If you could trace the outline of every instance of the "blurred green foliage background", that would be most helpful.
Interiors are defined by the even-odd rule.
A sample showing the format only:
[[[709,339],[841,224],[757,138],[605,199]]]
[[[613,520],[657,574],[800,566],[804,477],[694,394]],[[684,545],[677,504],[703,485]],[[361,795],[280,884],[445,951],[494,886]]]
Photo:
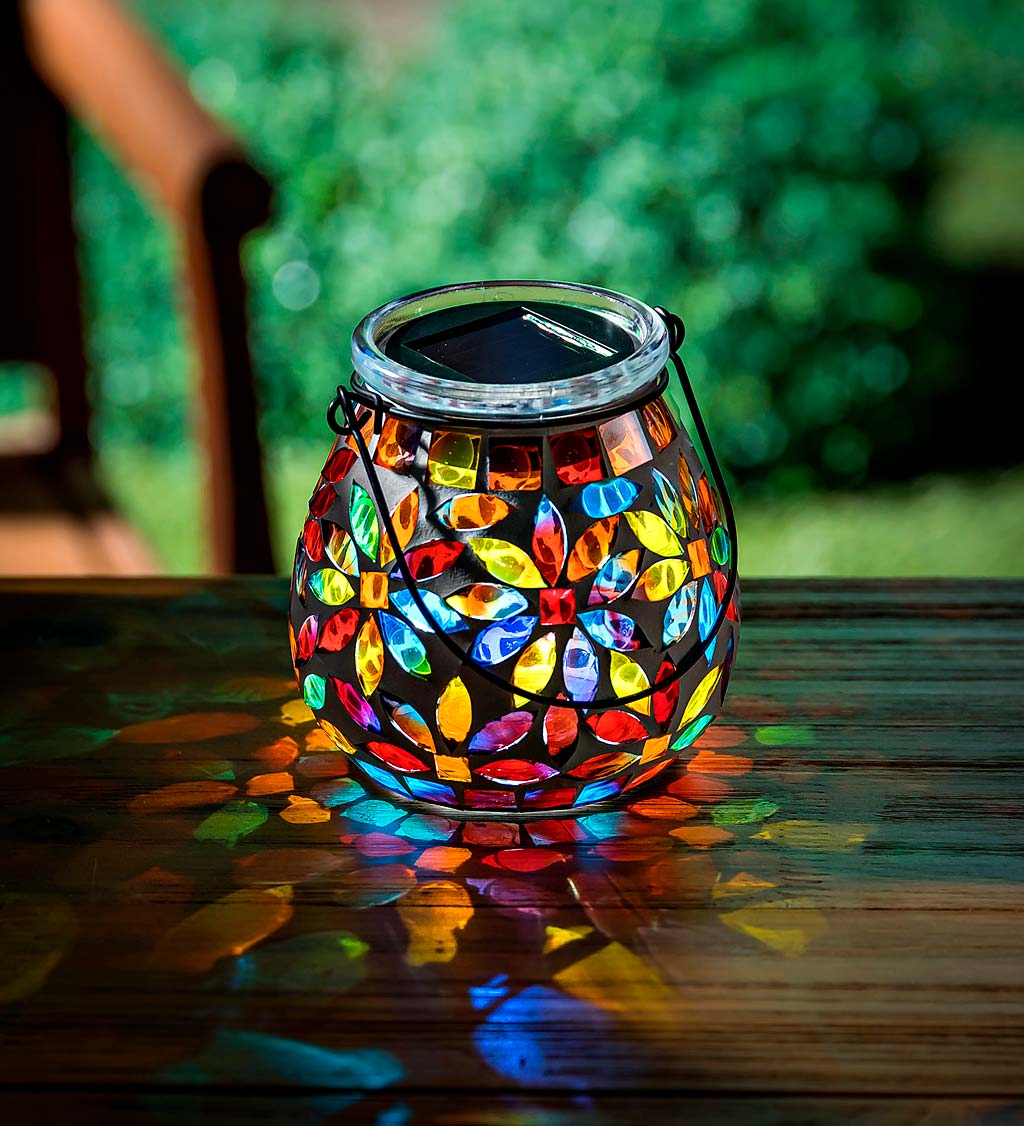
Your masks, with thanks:
[[[279,188],[277,219],[245,248],[252,293],[252,327],[282,562],[329,441],[322,414],[347,360],[347,336],[362,313],[393,296],[430,285],[483,277],[547,277],[600,283],[676,309],[689,324],[685,355],[721,451],[741,489],[740,518],[748,573],[1022,573],[1024,474],[1005,471],[1020,459],[1017,427],[997,403],[1024,272],[1022,8],[1016,0],[827,0],[514,0],[440,3],[414,42],[376,34],[337,3],[269,0],[135,0],[134,6],[185,64],[193,92],[236,129]],[[165,231],[92,141],[78,146],[78,198],[100,442],[111,488],[134,510],[173,570],[197,568],[195,477],[187,452],[189,355],[175,312],[174,253]]]

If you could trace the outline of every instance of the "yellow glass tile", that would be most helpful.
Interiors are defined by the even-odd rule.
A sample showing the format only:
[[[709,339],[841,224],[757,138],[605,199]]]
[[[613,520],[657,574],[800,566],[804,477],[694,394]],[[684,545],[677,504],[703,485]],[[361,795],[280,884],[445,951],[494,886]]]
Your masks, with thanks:
[[[435,755],[435,763],[438,777],[443,779],[462,782],[470,782],[471,776],[467,759],[463,757]]]
[[[682,545],[676,534],[659,515],[645,511],[625,512],[626,519],[635,536],[643,546],[659,555],[669,557],[682,555]]]
[[[642,429],[636,412],[630,412],[600,425],[599,430],[612,471],[617,476],[651,460],[653,455]]]
[[[369,697],[376,691],[383,673],[384,657],[384,649],[381,634],[374,617],[370,616],[366,620],[357,637],[355,649],[355,665],[360,686],[365,696]]]
[[[480,436],[454,432],[438,432],[433,437],[428,458],[428,475],[432,483],[445,486],[469,489],[475,489],[480,449]]]
[[[555,632],[549,632],[528,646],[523,652],[517,661],[513,671],[512,680],[516,687],[538,694],[546,687],[554,671],[557,662],[556,637]],[[513,698],[513,706],[517,708],[526,702],[526,698],[516,694]]]
[[[615,695],[620,698],[650,689],[650,680],[640,665],[632,659],[617,651],[612,651],[610,659],[610,681]],[[649,696],[626,706],[641,714],[650,715],[651,701]]]
[[[467,737],[472,721],[472,703],[468,690],[460,677],[454,677],[446,686],[438,701],[436,712],[438,728],[444,737],[456,743],[461,742]]]
[[[712,570],[706,540],[700,539],[687,544],[687,551],[690,561],[691,574],[694,579],[707,575]]]
[[[389,604],[387,576],[382,572],[363,572],[360,577],[360,602],[366,609],[375,608],[387,609]]]

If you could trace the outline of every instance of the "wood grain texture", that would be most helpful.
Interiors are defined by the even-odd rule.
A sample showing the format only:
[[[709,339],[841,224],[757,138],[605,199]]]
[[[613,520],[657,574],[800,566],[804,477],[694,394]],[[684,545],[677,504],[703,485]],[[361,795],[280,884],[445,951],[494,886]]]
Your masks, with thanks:
[[[0,715],[0,1109],[115,1123],[170,1119],[485,1123],[614,1122],[1014,1122],[1024,1117],[1024,747],[1024,584],[1003,582],[747,582],[744,635],[725,712],[667,779],[668,798],[645,792],[614,814],[573,823],[483,826],[420,818],[362,791],[295,702],[284,632],[285,587],[277,580],[3,582],[3,706]]]

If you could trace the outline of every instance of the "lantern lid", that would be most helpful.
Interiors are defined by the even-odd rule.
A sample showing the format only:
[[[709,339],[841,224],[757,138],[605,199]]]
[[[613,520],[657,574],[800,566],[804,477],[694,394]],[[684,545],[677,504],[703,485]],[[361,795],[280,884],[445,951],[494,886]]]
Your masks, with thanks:
[[[375,310],[361,321],[352,336],[352,358],[359,383],[405,409],[470,418],[505,416],[518,421],[586,413],[632,399],[654,381],[667,362],[669,347],[666,326],[654,309],[630,297],[591,286],[547,281],[485,281],[435,288],[395,300]]]

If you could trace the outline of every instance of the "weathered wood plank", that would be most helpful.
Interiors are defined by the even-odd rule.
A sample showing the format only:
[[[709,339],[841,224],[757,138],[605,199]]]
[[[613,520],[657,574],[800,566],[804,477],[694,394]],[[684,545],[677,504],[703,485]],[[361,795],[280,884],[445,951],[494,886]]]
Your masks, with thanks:
[[[579,839],[564,839],[565,827],[417,827],[403,811],[378,826],[349,815],[358,801],[309,824],[280,816],[323,781],[310,726],[282,713],[293,696],[282,626],[285,590],[279,581],[181,582],[0,583],[2,710],[0,714],[0,1078],[8,1105],[116,1123],[190,1113],[226,1123],[258,1112],[273,1121],[321,1121],[358,1096],[358,1116],[409,1113],[408,1121],[576,1121],[930,1121],[1012,1120],[1024,1095],[1024,645],[1024,583],[748,583],[745,633],[726,713],[698,748],[726,758],[679,766],[670,788],[697,813],[682,820],[641,804],[614,817],[583,822]],[[266,815],[230,847],[198,827],[228,800],[145,813],[143,797],[184,781],[218,783]],[[125,725],[197,713],[236,716],[222,732],[207,718],[164,743],[131,743],[116,737]],[[270,772],[267,748],[294,738],[297,760],[281,767],[291,784],[275,794],[250,795],[252,777]]]

